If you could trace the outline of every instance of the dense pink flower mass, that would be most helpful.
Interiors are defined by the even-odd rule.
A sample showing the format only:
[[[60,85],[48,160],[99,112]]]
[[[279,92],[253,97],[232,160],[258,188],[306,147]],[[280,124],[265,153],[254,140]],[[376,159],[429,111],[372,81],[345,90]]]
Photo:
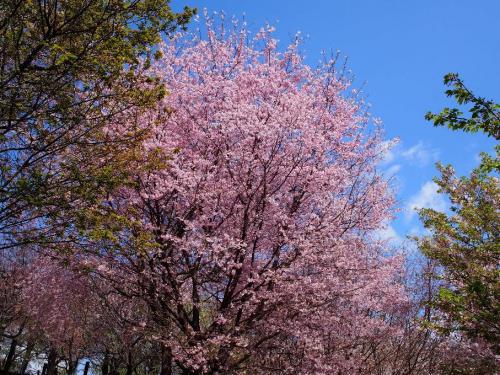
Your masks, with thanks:
[[[170,92],[155,111],[128,120],[148,129],[150,136],[144,144],[147,163],[154,159],[156,168],[142,168],[133,187],[121,189],[107,203],[133,224],[130,230],[123,231],[114,246],[103,245],[84,261],[120,294],[145,302],[151,314],[137,325],[168,349],[176,366],[188,374],[233,373],[244,370],[248,373],[352,374],[362,369],[367,344],[387,335],[399,334],[385,320],[407,303],[398,280],[401,268],[400,258],[383,256],[383,245],[370,237],[390,217],[393,200],[385,182],[376,171],[381,139],[378,129],[368,135],[368,119],[361,115],[359,103],[346,95],[349,83],[337,76],[332,62],[315,70],[304,64],[294,43],[284,52],[279,52],[268,28],[260,31],[250,44],[245,30],[219,34],[209,27],[207,39],[186,41],[185,37],[165,44],[162,57],[154,67]],[[123,124],[109,127],[109,133],[120,131]]]
[[[42,335],[51,346],[58,348],[65,353],[67,357],[72,359],[79,358],[86,354],[85,350],[90,342],[97,342],[98,332],[103,329],[97,324],[100,310],[98,302],[92,296],[88,282],[85,277],[74,272],[50,258],[41,257],[34,260],[26,270],[23,280],[23,286],[20,296],[23,313],[33,335],[37,334]]]

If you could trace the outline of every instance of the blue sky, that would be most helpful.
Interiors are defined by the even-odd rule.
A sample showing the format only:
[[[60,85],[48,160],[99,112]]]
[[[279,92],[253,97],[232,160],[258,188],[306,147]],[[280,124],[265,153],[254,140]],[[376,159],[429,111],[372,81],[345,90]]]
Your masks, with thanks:
[[[476,164],[478,152],[492,150],[494,141],[482,135],[465,134],[442,128],[435,128],[423,119],[427,110],[438,111],[445,106],[452,106],[453,102],[445,97],[442,76],[448,72],[458,72],[470,88],[478,95],[500,101],[500,30],[499,26],[500,0],[422,0],[418,1],[388,0],[205,0],[173,0],[173,8],[188,5],[211,11],[223,11],[229,16],[244,16],[251,29],[257,30],[267,22],[276,27],[275,37],[285,46],[299,30],[307,38],[304,47],[307,64],[316,65],[322,51],[339,51],[348,58],[348,65],[355,76],[355,85],[364,84],[364,91],[371,108],[372,114],[383,121],[387,138],[399,137],[400,142],[381,167],[389,174],[394,175],[394,184],[397,189],[398,205],[402,210],[395,221],[391,223],[385,234],[402,237],[419,228],[418,219],[411,209],[416,206],[429,206],[441,209],[446,208],[444,199],[436,194],[432,179],[436,172],[434,163],[439,160],[453,165],[460,174],[468,173]]]

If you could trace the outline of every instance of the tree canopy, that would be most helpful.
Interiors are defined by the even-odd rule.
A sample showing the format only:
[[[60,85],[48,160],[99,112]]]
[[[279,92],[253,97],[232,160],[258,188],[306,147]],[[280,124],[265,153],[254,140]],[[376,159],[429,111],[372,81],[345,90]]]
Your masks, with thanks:
[[[422,268],[382,235],[397,210],[393,188],[380,169],[387,149],[382,126],[366,112],[366,106],[332,57],[314,68],[305,63],[299,37],[281,49],[269,25],[254,33],[235,19],[230,22],[205,15],[205,25],[194,31],[184,30],[195,10],[172,11],[169,0],[8,0],[0,3],[0,320],[0,374],[29,374],[42,363],[41,375],[76,374],[84,360],[83,374],[123,375],[312,374],[484,375],[498,373],[499,253],[499,208],[498,159],[483,153],[483,163],[467,177],[457,177],[451,166],[438,166],[442,176],[435,181],[451,202],[451,211],[419,210],[427,233],[417,240],[426,257]],[[436,124],[470,132],[481,131],[498,140],[498,104],[475,96],[454,73],[445,77],[449,95],[456,98],[459,106],[472,104],[469,119],[457,108],[426,116]]]
[[[40,0],[7,0],[0,3],[0,248],[4,249],[44,238],[48,241],[55,240],[54,232],[62,233],[55,228],[44,230],[48,220],[58,215],[74,201],[92,201],[101,186],[110,181],[111,164],[119,139],[109,140],[103,132],[104,123],[126,109],[146,107],[164,95],[165,88],[144,73],[163,35],[171,34],[178,26],[184,26],[195,11],[189,8],[180,13],[173,12],[166,0]],[[131,128],[124,140],[138,135]]]
[[[418,242],[420,248],[426,256],[437,263],[436,277],[442,281],[442,286],[433,304],[443,313],[442,320],[438,325],[447,332],[460,332],[475,340],[486,341],[497,354],[499,349],[500,284],[499,280],[500,248],[500,187],[497,173],[498,167],[498,144],[496,159],[483,152],[481,164],[471,172],[470,176],[457,177],[452,167],[438,164],[441,176],[435,180],[439,187],[439,192],[445,194],[451,203],[450,213],[440,212],[430,208],[420,209],[420,216],[425,228],[430,231],[430,235],[421,237]],[[460,110],[445,108],[439,115],[427,114],[426,118],[433,121],[435,125],[448,125],[451,129],[472,132],[480,131],[489,136],[499,139],[500,123],[500,106],[491,101],[475,96],[463,83],[457,74],[447,74],[444,79],[445,83],[454,87],[446,92],[448,96],[454,96],[458,104],[473,103],[470,118],[463,118]]]

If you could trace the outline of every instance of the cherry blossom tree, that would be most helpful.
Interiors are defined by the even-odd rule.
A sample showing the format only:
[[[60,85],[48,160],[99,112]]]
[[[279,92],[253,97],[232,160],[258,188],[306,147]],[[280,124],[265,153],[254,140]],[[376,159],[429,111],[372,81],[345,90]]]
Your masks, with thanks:
[[[314,70],[303,62],[297,41],[280,53],[270,27],[263,29],[253,37],[243,28],[225,29],[208,22],[207,37],[180,36],[161,47],[162,56],[153,68],[170,92],[155,110],[141,116],[129,116],[129,122],[150,131],[134,181],[114,193],[103,205],[95,208],[96,226],[86,223],[88,232],[95,241],[87,245],[80,260],[107,289],[108,305],[113,306],[112,295],[143,302],[148,310],[136,327],[164,347],[166,374],[175,367],[184,374],[277,373],[345,374],[363,370],[365,345],[378,338],[399,334],[399,329],[388,323],[387,318],[408,303],[399,281],[402,267],[400,257],[390,256],[382,243],[372,235],[392,214],[393,198],[386,182],[375,170],[381,154],[381,130],[362,112],[362,103],[349,94],[349,81],[338,75],[332,60]],[[108,125],[109,134],[124,132],[122,122]]]
[[[21,291],[20,310],[25,319],[26,325],[31,334],[39,342],[43,342],[49,349],[49,370],[56,365],[59,360],[66,360],[70,373],[74,373],[78,359],[91,354],[91,347],[99,341],[99,337],[107,335],[101,324],[99,302],[93,298],[88,281],[85,276],[75,272],[70,268],[47,256],[39,256],[26,269]]]
[[[5,361],[4,367],[10,367],[24,373],[29,363],[44,363],[48,375],[55,374],[58,368],[65,368],[67,374],[74,374],[80,360],[92,361],[102,367],[102,373],[118,373],[118,369],[125,369],[127,374],[132,374],[134,368],[140,365],[145,358],[154,360],[159,349],[150,350],[151,344],[146,342],[143,335],[129,322],[137,323],[144,313],[144,309],[132,300],[113,295],[111,299],[104,298],[95,291],[102,293],[106,290],[105,286],[94,287],[97,282],[85,268],[67,258],[63,262],[50,254],[37,252],[30,261],[17,271],[18,278],[10,282],[5,289],[16,293],[15,298],[11,303],[13,311],[5,337],[11,339],[11,361]],[[106,302],[113,302],[113,310]]]
[[[16,357],[16,351],[20,342],[20,337],[24,330],[22,319],[19,319],[18,312],[18,306],[20,290],[20,280],[22,279],[23,259],[21,252],[3,252],[0,256],[0,340],[3,360],[0,367],[3,372],[8,372],[14,364]]]

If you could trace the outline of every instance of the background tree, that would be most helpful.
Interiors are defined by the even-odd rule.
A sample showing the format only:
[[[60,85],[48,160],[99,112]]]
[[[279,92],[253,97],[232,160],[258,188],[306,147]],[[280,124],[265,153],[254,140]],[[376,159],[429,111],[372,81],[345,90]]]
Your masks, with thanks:
[[[88,349],[83,345],[58,345],[66,338],[66,343],[77,342],[82,333],[92,335],[91,324],[71,330],[62,323],[73,321],[78,315],[66,316],[64,321],[57,321],[57,312],[71,311],[66,302],[79,303],[61,297],[57,292],[61,287],[71,291],[75,284],[51,274],[50,259],[41,260],[35,255],[52,247],[59,252],[70,250],[69,242],[78,238],[74,225],[85,212],[84,208],[94,205],[106,191],[124,182],[129,171],[124,167],[134,156],[135,146],[145,133],[131,127],[118,138],[106,133],[105,126],[112,119],[119,121],[118,116],[126,110],[129,115],[149,107],[165,94],[165,89],[147,69],[154,56],[156,46],[166,36],[170,37],[179,26],[184,27],[195,11],[186,7],[180,14],[172,11],[167,0],[61,0],[7,0],[0,3],[0,276],[0,326],[2,337],[2,349],[9,348],[1,367],[3,371],[23,371],[36,351],[45,352],[50,360],[49,370],[53,371],[57,359],[62,355],[71,368],[73,353]],[[64,301],[65,305],[45,310],[47,315],[35,314],[25,308],[39,308],[50,299]],[[31,275],[42,275],[30,300],[24,298]],[[50,285],[54,290],[52,295],[43,287]],[[39,320],[37,325],[30,325],[33,316]],[[51,350],[42,349],[48,342]],[[65,328],[64,334],[54,327]]]
[[[111,166],[117,157],[118,139],[111,139],[102,132],[102,127],[108,120],[126,109],[148,106],[164,94],[165,88],[144,73],[163,35],[172,33],[178,25],[185,26],[194,11],[186,7],[182,13],[174,13],[169,6],[169,0],[5,0],[0,5],[0,250],[35,241],[50,243],[65,231],[48,225],[51,220],[75,201],[90,201],[101,192],[102,187],[119,177],[118,169]],[[130,140],[139,135],[132,129],[121,140]],[[60,224],[71,219],[67,217]]]
[[[434,302],[443,315],[442,328],[449,332],[460,332],[477,342],[486,341],[497,355],[499,346],[500,287],[498,265],[500,261],[500,220],[499,216],[500,192],[499,181],[495,172],[498,171],[498,146],[496,159],[483,152],[481,165],[472,171],[470,176],[458,178],[451,166],[438,165],[441,176],[435,179],[440,188],[440,192],[446,194],[451,203],[450,214],[430,209],[420,209],[420,216],[425,227],[432,234],[420,238],[417,243],[424,254],[438,265],[437,277],[442,280],[442,287]],[[487,100],[474,96],[464,85],[456,74],[447,74],[444,82],[454,87],[446,92],[448,96],[454,96],[459,104],[473,103],[470,119],[464,118],[459,110],[446,108],[438,115],[427,114],[426,118],[434,121],[434,125],[446,125],[453,129],[476,132],[481,131],[492,137],[499,138],[500,126],[499,105]]]
[[[402,331],[400,335],[377,338],[365,345],[363,349],[366,354],[366,363],[363,373],[369,374],[386,375],[390,374],[395,375],[484,375],[494,373],[496,359],[485,345],[478,345],[462,335],[448,335],[440,334],[428,323],[440,319],[442,315],[439,310],[430,305],[439,291],[440,281],[434,277],[434,262],[423,258],[421,263],[414,259],[408,262],[404,279],[411,302],[409,308],[401,310],[389,317],[388,322]]]
[[[445,313],[446,327],[451,330],[457,329],[472,338],[486,340],[498,351],[500,328],[498,321],[500,310],[500,289],[498,265],[500,261],[500,222],[499,218],[500,190],[498,179],[477,169],[468,177],[457,178],[452,168],[438,165],[442,177],[435,179],[440,188],[440,192],[445,193],[451,201],[451,215],[431,209],[421,209],[420,215],[424,225],[432,234],[427,237],[422,237],[419,241],[419,246],[423,253],[439,265],[439,276],[445,282],[435,302],[441,311]]]

